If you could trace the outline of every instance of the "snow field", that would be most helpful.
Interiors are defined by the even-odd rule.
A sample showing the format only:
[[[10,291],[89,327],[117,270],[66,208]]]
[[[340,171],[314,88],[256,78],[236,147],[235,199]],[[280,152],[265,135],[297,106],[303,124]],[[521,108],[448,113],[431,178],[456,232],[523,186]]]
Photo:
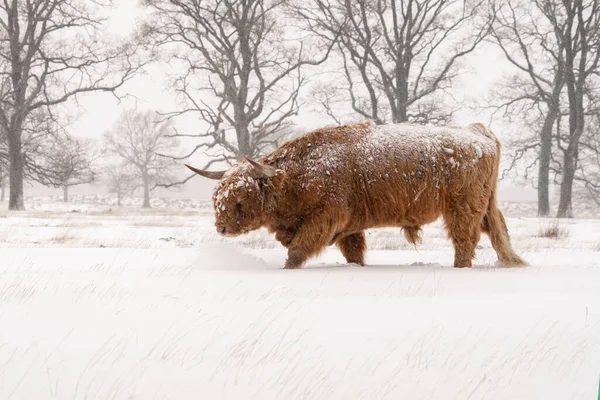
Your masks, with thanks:
[[[580,399],[597,397],[600,356],[600,219],[561,221],[567,236],[556,240],[537,236],[553,220],[507,218],[515,248],[532,264],[529,268],[507,269],[494,267],[495,257],[487,239],[481,241],[473,270],[451,269],[453,251],[439,222],[426,227],[422,246],[407,245],[398,229],[369,231],[368,267],[347,266],[336,248],[330,248],[300,271],[281,270],[286,252],[263,231],[233,240],[216,238],[210,214],[163,210],[127,214],[132,210],[114,209],[109,214],[100,208],[72,213],[31,211],[0,216],[0,399],[501,399]]]

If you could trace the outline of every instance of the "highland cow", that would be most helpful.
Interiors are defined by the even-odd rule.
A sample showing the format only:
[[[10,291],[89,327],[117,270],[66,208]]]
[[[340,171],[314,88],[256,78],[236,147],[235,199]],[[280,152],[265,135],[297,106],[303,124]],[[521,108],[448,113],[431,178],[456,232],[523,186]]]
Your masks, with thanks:
[[[220,180],[213,195],[217,231],[222,235],[236,236],[265,226],[288,251],[285,269],[300,268],[306,261],[329,245],[337,244],[347,262],[363,265],[366,248],[365,229],[382,227],[401,227],[407,240],[413,244],[419,242],[421,227],[442,216],[455,250],[454,268],[471,267],[481,232],[487,233],[500,262],[507,266],[524,265],[523,260],[513,251],[504,218],[496,203],[496,186],[500,156],[500,143],[489,129],[478,123],[463,127],[445,127],[425,126],[406,123],[379,126],[369,122],[351,125],[322,128],[287,142],[257,162],[247,158],[225,171],[204,171],[185,165],[201,176]]]

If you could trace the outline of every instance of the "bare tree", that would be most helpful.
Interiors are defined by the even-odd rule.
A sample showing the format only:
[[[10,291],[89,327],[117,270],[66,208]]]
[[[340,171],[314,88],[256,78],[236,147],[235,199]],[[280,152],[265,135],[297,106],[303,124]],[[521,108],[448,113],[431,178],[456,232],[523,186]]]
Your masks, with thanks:
[[[68,203],[69,199],[68,195],[70,187],[94,182],[96,178],[93,164],[96,160],[97,155],[94,154],[91,142],[79,140],[75,138],[66,136],[54,141],[52,147],[46,151],[51,157],[48,170],[51,171],[54,178],[63,191],[63,201]]]
[[[585,131],[586,117],[595,111],[595,106],[590,96],[597,79],[600,57],[600,0],[577,0],[573,1],[551,0],[522,1],[518,0],[501,0],[498,7],[492,9],[497,21],[494,25],[493,36],[508,59],[520,73],[512,79],[511,89],[504,91],[505,102],[499,106],[505,109],[505,114],[513,114],[521,118],[532,114],[537,121],[531,125],[536,126],[537,137],[521,140],[513,157],[511,168],[530,151],[537,153],[525,171],[534,164],[538,163],[538,215],[543,216],[549,215],[549,186],[551,174],[555,173],[555,180],[560,179],[560,200],[556,217],[572,217],[572,184],[579,179],[579,149],[582,136]],[[568,114],[568,126],[564,128],[564,114]],[[558,152],[554,151],[554,143]]]
[[[306,22],[312,31],[333,42],[337,40],[342,65],[341,70],[352,109],[363,118],[374,120],[378,124],[389,122],[449,120],[453,111],[436,96],[451,86],[459,72],[459,61],[474,50],[488,34],[490,22],[485,16],[479,20],[476,10],[484,5],[484,1],[467,4],[458,0],[374,0],[310,0],[297,6],[297,15]]]
[[[140,112],[129,110],[123,112],[110,131],[106,132],[104,136],[106,153],[119,159],[125,167],[130,167],[135,170],[137,178],[141,180],[144,192],[144,200],[143,207],[150,207],[150,198],[149,193],[152,186],[158,184],[175,180],[173,169],[181,166],[170,158],[163,156],[163,154],[175,154],[179,146],[179,141],[171,134],[173,127],[171,120],[160,121],[157,112]]]
[[[593,111],[588,108],[589,102],[586,97],[592,85],[592,81],[597,78],[600,61],[600,0],[575,0],[571,2],[561,1],[555,16],[555,25],[559,25],[561,20],[566,22],[567,29],[559,34],[565,50],[565,84],[567,91],[569,114],[568,135],[558,136],[558,146],[563,153],[562,178],[559,203],[557,217],[572,217],[572,196],[573,184],[576,175],[580,141],[585,131],[586,115]]]
[[[301,71],[303,66],[320,64],[325,60],[332,46],[319,53],[304,36],[301,40],[288,38],[291,27],[283,12],[286,0],[247,0],[243,1],[197,0],[145,0],[156,13],[147,25],[148,36],[154,37],[154,45],[173,50],[169,65],[178,65],[181,71],[175,77],[173,87],[184,102],[182,110],[170,113],[169,118],[190,113],[197,114],[207,128],[202,133],[176,134],[182,137],[197,138],[199,142],[184,158],[191,156],[200,150],[212,157],[207,166],[216,162],[233,162],[246,156],[257,157],[278,144],[292,124],[292,117],[296,115],[300,107],[299,92],[306,80]]]
[[[45,109],[50,116],[55,107],[82,93],[97,91],[113,92],[133,76],[141,65],[133,62],[134,48],[127,44],[109,43],[102,27],[103,20],[100,16],[111,0],[30,0],[26,1],[2,0],[0,4],[0,85],[2,89],[0,99],[0,128],[6,133],[10,163],[10,190],[9,209],[24,210],[23,185],[25,162],[23,155],[23,142],[24,126],[30,114],[36,110]]]
[[[125,164],[110,164],[105,167],[104,171],[109,192],[117,195],[117,205],[121,206],[122,199],[124,196],[131,195],[137,188],[141,186],[140,180],[134,168]]]
[[[543,217],[548,216],[550,212],[549,193],[552,152],[555,125],[560,112],[561,96],[564,85],[564,49],[559,36],[567,29],[566,23],[552,22],[554,12],[548,6],[548,0],[502,0],[493,5],[490,10],[494,14],[495,21],[493,25],[492,36],[505,55],[507,60],[514,66],[517,72],[511,76],[505,85],[501,85],[495,94],[501,99],[500,104],[494,106],[510,119],[520,119],[524,127],[533,129],[534,135],[525,139],[521,137],[514,145],[515,149],[509,169],[516,167],[519,161],[525,158],[528,152],[536,153],[533,159],[528,159],[529,163],[524,170],[527,175],[530,168],[537,164],[538,216]]]

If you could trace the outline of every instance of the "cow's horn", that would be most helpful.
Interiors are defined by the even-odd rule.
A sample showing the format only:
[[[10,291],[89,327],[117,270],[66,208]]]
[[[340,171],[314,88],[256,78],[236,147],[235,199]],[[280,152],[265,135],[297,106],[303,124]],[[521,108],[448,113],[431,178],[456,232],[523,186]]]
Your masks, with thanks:
[[[207,171],[198,169],[191,166],[187,164],[184,164],[185,166],[197,174],[210,179],[220,180],[222,178],[226,171]]]
[[[276,175],[277,168],[268,165],[264,165],[257,162],[253,160],[248,157],[245,157],[246,161],[250,163],[253,167],[257,178],[271,178]]]

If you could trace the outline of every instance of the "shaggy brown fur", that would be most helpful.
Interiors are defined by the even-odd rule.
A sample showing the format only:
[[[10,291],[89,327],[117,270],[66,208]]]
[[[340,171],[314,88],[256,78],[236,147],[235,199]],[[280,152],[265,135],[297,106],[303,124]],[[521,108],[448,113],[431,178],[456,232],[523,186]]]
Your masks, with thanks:
[[[500,144],[491,131],[481,124],[472,124],[467,127],[439,127],[404,124],[377,126],[371,123],[362,123],[354,125],[322,128],[285,143],[257,163],[247,159],[223,173],[193,170],[212,179],[222,177],[213,195],[217,231],[233,237],[264,226],[289,250],[285,268],[298,268],[328,245],[336,244],[349,263],[363,264],[366,245],[364,230],[377,227],[396,226],[403,228],[406,239],[412,243],[419,243],[421,226],[432,222],[442,216],[455,249],[454,267],[470,267],[482,231],[488,234],[500,261],[506,265],[525,265],[523,261],[512,249],[504,218],[496,205],[496,185],[500,155]]]

